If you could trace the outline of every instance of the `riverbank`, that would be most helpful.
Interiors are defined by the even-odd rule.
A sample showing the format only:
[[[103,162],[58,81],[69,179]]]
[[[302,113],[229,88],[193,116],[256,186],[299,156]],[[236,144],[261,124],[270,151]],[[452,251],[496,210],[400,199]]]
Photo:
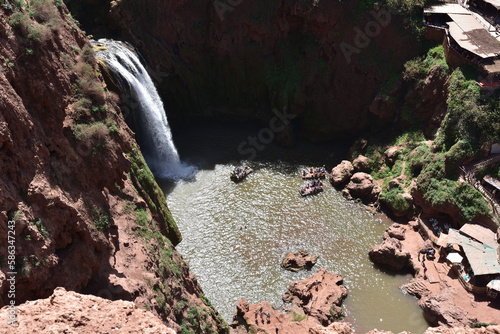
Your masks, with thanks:
[[[433,244],[436,254],[434,259],[427,258],[421,251],[430,245],[429,241],[424,239],[419,232],[419,224],[405,224],[404,240],[400,240],[404,250],[410,253],[412,262],[416,270],[415,279],[403,287],[407,292],[419,298],[419,305],[423,309],[427,320],[434,326],[444,325],[451,327],[463,326],[467,327],[479,323],[487,323],[500,324],[500,303],[485,296],[475,295],[465,290],[452,268],[450,263],[440,255],[437,246]]]

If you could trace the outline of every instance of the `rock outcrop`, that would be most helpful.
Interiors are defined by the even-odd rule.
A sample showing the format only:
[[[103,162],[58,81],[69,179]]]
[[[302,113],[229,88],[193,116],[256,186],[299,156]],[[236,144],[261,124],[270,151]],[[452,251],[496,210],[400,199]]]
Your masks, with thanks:
[[[300,250],[297,252],[291,252],[287,253],[281,264],[283,268],[288,270],[297,272],[305,269],[310,270],[316,263],[319,256],[317,255],[312,255],[310,256],[308,252],[304,250]]]
[[[10,1],[0,6],[0,57],[4,60],[0,67],[0,196],[0,235],[7,235],[8,220],[15,225],[16,260],[12,268],[2,265],[0,273],[0,307],[10,302],[5,273],[16,270],[16,303],[49,297],[57,287],[113,299],[132,301],[139,307],[148,308],[169,327],[179,332],[181,326],[196,332],[203,326],[215,332],[226,332],[225,324],[214,309],[202,299],[202,290],[186,264],[174,248],[180,241],[180,234],[167,206],[163,191],[159,188],[140,151],[118,105],[120,98],[106,87],[100,76],[92,48],[63,3],[57,6],[53,1],[36,2],[44,7],[9,6]],[[190,324],[187,316],[191,307],[200,310]],[[8,254],[6,238],[0,241],[0,254]]]
[[[364,172],[366,173],[370,171],[370,160],[368,157],[361,155],[360,155],[354,159],[352,163],[352,164],[354,168],[354,172]]]
[[[351,197],[364,199],[372,197],[372,192],[375,186],[373,179],[371,175],[363,172],[358,172],[351,176],[349,183],[346,185],[346,189],[349,193]]]
[[[419,304],[424,311],[424,315],[428,322],[434,326],[461,327],[470,327],[477,319],[470,319],[467,313],[467,311],[454,303],[452,294],[454,294],[453,288],[446,288],[436,295],[427,296],[420,299]]]
[[[343,313],[341,306],[342,302],[347,296],[347,289],[343,284],[343,279],[341,275],[329,273],[324,269],[320,269],[317,273],[306,279],[296,282],[291,283],[287,291],[283,297],[283,301],[296,305],[301,307],[306,315],[316,318],[322,325],[327,326],[335,319],[339,318]]]
[[[347,290],[343,285],[343,281],[341,275],[329,273],[324,269],[320,269],[317,273],[301,281],[292,283],[282,299],[291,305],[286,307],[286,313],[276,310],[266,301],[251,305],[245,300],[238,301],[236,311],[233,318],[232,327],[235,333],[255,333],[261,331],[269,333],[283,333],[295,334],[310,333],[330,333],[349,334],[353,332],[349,323],[334,322],[342,313],[341,305],[347,294]]]
[[[401,242],[395,238],[388,238],[379,245],[374,246],[369,252],[369,256],[372,261],[377,264],[388,268],[395,271],[400,271],[406,269],[413,269],[410,259],[411,259],[411,254],[407,251],[403,250]]]
[[[3,325],[0,328],[0,333],[31,333],[35,331],[40,334],[51,333],[74,333],[84,334],[109,333],[138,334],[142,333],[153,334],[176,334],[175,330],[168,327],[152,313],[138,307],[132,302],[120,300],[113,301],[90,295],[84,295],[70,291],[67,291],[63,288],[57,288],[49,298],[29,301],[17,307],[16,312],[17,321],[11,325],[7,325],[9,318],[9,310],[6,306],[0,310],[0,320]]]
[[[444,326],[434,327],[430,327],[422,334],[459,334],[457,333],[466,334],[500,334],[500,325],[489,325],[491,326],[476,328],[471,328],[470,326],[462,327],[448,327]]]
[[[331,172],[330,179],[331,184],[335,187],[341,187],[345,185],[350,179],[354,170],[354,168],[351,162],[347,160],[343,160],[343,161],[333,168]]]
[[[400,240],[404,240],[405,238],[406,227],[400,224],[396,223],[394,223],[387,229],[383,236],[384,239],[393,238]]]

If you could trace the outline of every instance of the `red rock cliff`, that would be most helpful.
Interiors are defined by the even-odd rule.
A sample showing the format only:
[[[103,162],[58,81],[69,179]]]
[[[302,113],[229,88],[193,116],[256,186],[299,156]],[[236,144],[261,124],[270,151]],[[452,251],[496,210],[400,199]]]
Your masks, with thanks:
[[[131,132],[125,123],[116,102],[119,98],[108,91],[100,77],[93,55],[93,50],[62,2],[46,0],[33,0],[28,4],[23,1],[15,3],[3,2],[0,12],[0,307],[13,301],[17,304],[50,296],[56,287],[97,295],[109,299],[123,299],[135,302],[138,306],[152,311],[170,327],[178,331],[183,328],[195,331],[225,332],[225,323],[203,297],[201,288],[174,247],[180,240],[180,235],[167,207],[164,196],[144,161]],[[14,270],[16,274],[15,297],[9,296],[10,286],[6,280]],[[8,245],[15,245],[15,261],[9,261]],[[7,234],[14,236],[9,244]]]

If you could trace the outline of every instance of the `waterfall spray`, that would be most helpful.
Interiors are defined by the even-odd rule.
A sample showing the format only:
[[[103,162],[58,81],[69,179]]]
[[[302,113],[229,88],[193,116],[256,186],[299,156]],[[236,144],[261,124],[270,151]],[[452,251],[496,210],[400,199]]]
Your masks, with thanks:
[[[105,62],[112,72],[121,89],[122,99],[130,109],[132,113],[133,124],[136,132],[138,142],[142,152],[150,168],[156,177],[176,180],[191,176],[194,172],[194,167],[182,163],[172,139],[172,135],[161,99],[150,76],[136,55],[125,43],[109,40],[99,40],[98,44],[103,45],[107,48],[97,52],[97,56]]]

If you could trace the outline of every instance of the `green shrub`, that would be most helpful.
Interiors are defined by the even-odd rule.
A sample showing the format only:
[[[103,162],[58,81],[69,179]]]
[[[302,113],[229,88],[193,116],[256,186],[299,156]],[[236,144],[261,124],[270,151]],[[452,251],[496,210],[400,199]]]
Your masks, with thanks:
[[[486,216],[490,214],[490,210],[488,205],[480,192],[467,183],[461,183],[455,188],[454,198],[456,205],[460,208],[462,217],[463,217],[464,221],[471,221],[479,215],[486,215]]]
[[[475,153],[470,143],[464,140],[460,140],[454,144],[445,154],[446,166],[447,174],[450,176],[456,176],[457,169],[473,157],[474,157]]]
[[[30,21],[29,15],[28,17],[25,13],[18,11],[16,11],[10,15],[7,21],[12,27],[17,27],[26,28]]]
[[[431,162],[433,155],[431,152],[430,147],[424,143],[417,147],[408,155],[408,159],[407,164],[409,166],[411,173],[413,177],[417,177],[420,173],[425,165]]]
[[[78,141],[85,141],[90,142],[88,141],[104,143],[109,134],[109,130],[105,123],[101,122],[96,122],[89,124],[77,124],[74,129],[74,133],[75,137]]]
[[[81,77],[77,80],[77,84],[79,89],[79,93],[83,96],[90,99],[96,104],[103,104],[105,100],[104,97],[104,90],[101,83],[97,79],[94,74],[91,76],[85,76]]]
[[[81,49],[80,56],[81,60],[85,63],[89,65],[93,68],[95,68],[96,63],[95,54],[93,47],[89,44],[85,44],[85,46]]]
[[[403,73],[403,79],[408,81],[412,80],[417,81],[417,87],[420,87],[423,83],[423,79],[427,76],[429,72],[432,68],[436,67],[442,77],[448,74],[449,68],[445,60],[444,51],[443,47],[440,45],[433,48],[428,51],[425,57],[418,57],[409,61],[405,63],[405,69]]]
[[[295,322],[299,322],[308,318],[307,317],[306,315],[302,315],[294,311],[293,310],[292,317],[292,321]]]
[[[473,328],[477,328],[486,327],[493,325],[497,325],[494,323],[477,322],[475,322],[469,327]]]
[[[79,117],[83,115],[89,114],[89,112],[92,107],[92,101],[87,98],[83,97],[79,99],[73,104],[73,108],[78,118]]]
[[[110,227],[110,216],[104,212],[101,208],[94,206],[92,208],[92,214],[94,222],[94,225],[98,230],[103,232],[107,232],[109,227]]]
[[[389,189],[390,190],[385,190],[381,193],[380,200],[383,202],[393,210],[400,214],[404,214],[410,211],[411,205],[402,195],[404,190],[399,186]]]
[[[59,20],[59,14],[57,10],[52,1],[48,0],[30,0],[30,9],[33,10],[33,16],[36,21],[40,23],[43,23],[56,20]]]
[[[27,37],[32,40],[41,43],[43,43],[49,40],[51,35],[50,29],[44,25],[35,22],[31,22],[27,27]]]
[[[41,219],[39,219],[34,222],[31,222],[31,224],[37,227],[37,229],[42,236],[46,239],[50,236],[50,233],[44,225]]]

